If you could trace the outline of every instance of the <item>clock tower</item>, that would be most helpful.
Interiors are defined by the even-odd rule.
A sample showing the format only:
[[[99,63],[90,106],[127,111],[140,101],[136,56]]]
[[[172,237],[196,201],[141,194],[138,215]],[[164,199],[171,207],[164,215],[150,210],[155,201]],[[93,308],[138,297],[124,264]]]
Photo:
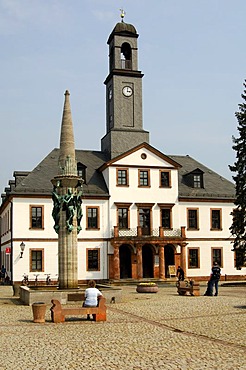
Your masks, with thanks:
[[[106,134],[101,140],[101,150],[109,153],[111,159],[144,142],[149,142],[149,132],[143,130],[142,113],[142,80],[143,74],[138,69],[138,52],[137,43],[138,35],[134,26],[126,23],[122,19],[123,22],[117,23],[109,37],[108,41],[109,49],[109,73],[105,81],[106,89]]]

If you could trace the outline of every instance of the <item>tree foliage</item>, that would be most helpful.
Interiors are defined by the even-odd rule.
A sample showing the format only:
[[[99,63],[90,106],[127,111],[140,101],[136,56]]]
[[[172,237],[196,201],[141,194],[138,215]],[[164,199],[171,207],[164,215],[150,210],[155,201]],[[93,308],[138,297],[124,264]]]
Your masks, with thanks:
[[[238,125],[237,127],[239,135],[236,139],[233,135],[233,144],[232,148],[236,151],[236,159],[233,166],[229,166],[231,171],[235,173],[233,180],[235,181],[236,191],[236,198],[235,203],[236,207],[232,214],[233,218],[232,224],[230,228],[231,233],[235,237],[234,241],[233,250],[236,251],[236,266],[239,267],[246,266],[246,79],[243,84],[244,88],[243,94],[241,95],[243,102],[239,106],[239,110],[235,114],[238,121]]]

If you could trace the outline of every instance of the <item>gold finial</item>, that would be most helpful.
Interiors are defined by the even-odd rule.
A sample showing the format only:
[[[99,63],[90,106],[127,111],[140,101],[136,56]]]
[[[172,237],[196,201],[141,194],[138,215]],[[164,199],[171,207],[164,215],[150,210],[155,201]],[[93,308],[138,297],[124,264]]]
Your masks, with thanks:
[[[124,18],[126,14],[126,12],[122,9],[120,9],[121,13],[121,18],[123,23],[124,22]]]

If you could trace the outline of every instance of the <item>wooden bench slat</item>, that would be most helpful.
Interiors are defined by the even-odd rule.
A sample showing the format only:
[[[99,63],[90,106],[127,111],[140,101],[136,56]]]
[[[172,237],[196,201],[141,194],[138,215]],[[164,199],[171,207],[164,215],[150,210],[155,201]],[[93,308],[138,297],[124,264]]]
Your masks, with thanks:
[[[65,316],[70,315],[81,315],[97,313],[98,312],[98,308],[97,307],[93,308],[86,308],[80,307],[82,308],[63,308],[62,311]]]

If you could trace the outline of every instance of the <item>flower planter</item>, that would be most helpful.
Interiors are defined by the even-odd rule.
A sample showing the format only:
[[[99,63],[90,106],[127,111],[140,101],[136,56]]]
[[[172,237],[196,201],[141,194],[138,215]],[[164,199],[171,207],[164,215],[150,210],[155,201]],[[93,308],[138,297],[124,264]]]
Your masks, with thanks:
[[[138,284],[140,285],[137,285],[136,291],[139,293],[157,293],[158,291],[158,286],[154,284],[148,285],[144,285]]]

